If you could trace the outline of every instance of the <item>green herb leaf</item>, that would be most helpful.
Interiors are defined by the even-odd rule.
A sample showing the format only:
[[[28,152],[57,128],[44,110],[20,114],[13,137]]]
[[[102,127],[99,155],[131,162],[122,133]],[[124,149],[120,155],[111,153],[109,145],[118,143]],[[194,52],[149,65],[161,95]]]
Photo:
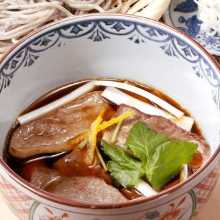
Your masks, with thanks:
[[[114,161],[110,161],[107,163],[107,167],[112,176],[121,186],[126,187],[134,187],[139,182],[141,175],[139,170],[137,169],[128,169],[124,167],[120,164]]]
[[[144,172],[143,171],[142,167],[142,163],[131,157],[120,147],[119,146],[111,145],[104,141],[102,141],[103,150],[106,155],[110,157],[111,160],[107,163],[107,167],[113,178],[120,184],[124,187],[134,187],[139,181]]]
[[[145,162],[152,156],[156,149],[156,147],[170,139],[167,136],[163,134],[157,133],[151,129],[146,127],[146,124],[142,122],[137,122],[132,128],[129,132],[129,134],[126,142],[126,146],[132,151],[133,155],[142,161]]]
[[[178,174],[183,164],[186,164],[190,162],[194,153],[196,152],[197,148],[197,144],[191,142],[172,139],[167,136],[163,134],[158,133],[147,127],[145,123],[141,122],[137,122],[130,131],[127,140],[126,144],[131,151],[132,151],[133,155],[141,160],[145,167],[145,174],[147,179],[155,189],[159,190],[173,177]]]

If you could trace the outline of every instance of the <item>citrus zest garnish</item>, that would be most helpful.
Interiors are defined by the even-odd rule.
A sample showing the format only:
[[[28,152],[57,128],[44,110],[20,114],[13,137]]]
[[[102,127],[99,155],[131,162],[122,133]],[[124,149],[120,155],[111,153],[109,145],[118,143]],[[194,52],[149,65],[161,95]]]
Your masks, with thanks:
[[[94,157],[97,141],[98,127],[103,120],[103,116],[106,110],[107,109],[103,109],[95,120],[91,125],[90,130],[88,136],[88,140],[89,146],[86,158],[85,160],[88,165],[89,163],[89,165],[93,163]]]
[[[120,123],[124,120],[134,115],[134,112],[132,111],[128,111],[116,117],[111,119],[108,121],[103,121],[103,116],[106,110],[107,109],[103,109],[95,120],[91,125],[90,129],[88,133],[88,140],[89,146],[86,158],[85,160],[88,165],[89,163],[89,165],[93,163],[95,153],[97,146],[97,137],[98,133],[104,130],[113,125]]]
[[[109,120],[110,121],[105,121],[98,126],[98,132],[102,131],[115,124],[117,124],[130,117],[134,115],[135,114],[134,111],[128,111],[124,113],[123,113],[120,115],[116,117]]]

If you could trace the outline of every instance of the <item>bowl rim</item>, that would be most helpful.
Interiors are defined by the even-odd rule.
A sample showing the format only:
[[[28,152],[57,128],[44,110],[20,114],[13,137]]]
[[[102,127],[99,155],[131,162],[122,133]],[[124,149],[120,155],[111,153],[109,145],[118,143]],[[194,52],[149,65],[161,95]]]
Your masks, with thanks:
[[[84,202],[80,202],[76,200],[65,199],[61,197],[54,195],[43,190],[40,190],[22,178],[12,170],[2,158],[0,158],[0,165],[9,175],[9,177],[22,187],[22,188],[47,201],[66,206],[73,207],[91,209],[108,209],[128,207],[149,202],[153,202],[161,198],[165,198],[175,191],[183,189],[184,191],[182,194],[186,191],[183,187],[190,183],[201,174],[204,173],[207,169],[215,160],[220,153],[220,144],[218,147],[205,164],[205,165],[192,175],[185,181],[174,186],[154,196],[146,198],[142,197],[138,199],[116,204],[97,204]],[[220,66],[216,59],[203,48],[205,47],[202,46],[188,35],[164,23],[150,19],[140,16],[109,13],[101,14],[97,13],[93,13],[64,19],[56,22],[45,25],[30,33],[24,37],[10,48],[0,59],[0,65],[5,62],[10,55],[21,45],[30,38],[34,38],[38,34],[50,28],[52,29],[58,25],[62,25],[66,22],[74,23],[75,22],[80,21],[80,19],[103,19],[107,18],[121,20],[119,19],[129,20],[135,22],[146,23],[155,26],[159,26],[163,28],[168,32],[172,33],[181,37],[188,41],[192,44],[194,48],[198,49],[206,56],[206,60],[215,67],[220,74]]]

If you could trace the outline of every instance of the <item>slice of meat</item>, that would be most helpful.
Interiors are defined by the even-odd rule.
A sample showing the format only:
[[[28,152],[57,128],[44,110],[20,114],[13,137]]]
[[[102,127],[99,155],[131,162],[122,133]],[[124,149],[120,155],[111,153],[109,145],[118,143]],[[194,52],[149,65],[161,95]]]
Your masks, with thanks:
[[[36,162],[29,164],[25,165],[24,170],[25,175],[23,175],[28,181],[39,189],[43,189],[47,191],[67,199],[79,200],[80,202],[103,203],[117,203],[124,202],[127,200],[121,193],[121,192],[111,185],[107,184],[103,179],[96,177],[91,176],[81,177],[83,176],[65,177],[61,176],[55,169],[49,168],[42,162]]]
[[[60,180],[61,179],[61,175],[54,169],[51,169],[47,167],[43,161],[36,161],[38,162],[34,162],[26,164],[25,164],[23,168],[22,177],[31,183],[38,188],[43,189],[53,182],[56,182]]]
[[[101,96],[99,92],[92,92],[86,94],[71,102],[45,115],[40,118],[28,123],[24,125],[19,126],[14,132],[11,139],[9,148],[9,152],[15,157],[20,158],[26,158],[34,155],[48,153],[56,153],[69,150],[71,147],[67,142],[85,130],[89,128],[91,124],[99,114],[103,108],[111,108]]]
[[[208,158],[210,153],[209,151],[209,147],[205,141],[202,137],[190,132],[188,132],[177,126],[171,121],[162,117],[158,116],[146,115],[135,109],[127,106],[125,105],[121,105],[118,109],[117,113],[115,114],[119,115],[132,109],[134,112],[135,110],[135,115],[131,118],[125,120],[122,124],[119,130],[116,140],[116,145],[123,146],[127,140],[128,134],[130,130],[137,121],[141,121],[145,123],[150,128],[157,132],[165,134],[172,138],[189,141],[195,142],[198,144],[198,148],[199,150],[202,154],[204,159]],[[103,138],[105,141],[110,142],[115,126],[105,131]]]
[[[53,165],[53,167],[61,173],[66,176],[88,176],[93,170],[93,165],[89,166],[90,165],[86,164],[84,157],[85,158],[87,151],[86,147],[83,149],[82,150],[77,147],[75,147],[72,152],[63,157],[56,161]]]
[[[127,201],[127,199],[114,187],[105,183],[105,181],[99,178],[95,177],[66,177],[62,179],[62,180],[52,184],[46,189],[47,191],[57,195],[64,198],[69,199],[77,200],[81,202],[86,202],[96,204],[102,204],[109,203],[113,204]]]
[[[110,176],[102,167],[98,158],[95,155],[95,159],[92,165],[88,165],[85,161],[84,159],[87,152],[87,149],[79,150],[81,149],[75,148],[74,148],[72,152],[61,158],[54,163],[53,166],[60,173],[65,176],[95,176],[104,179],[106,183],[111,184],[112,184],[112,180]]]

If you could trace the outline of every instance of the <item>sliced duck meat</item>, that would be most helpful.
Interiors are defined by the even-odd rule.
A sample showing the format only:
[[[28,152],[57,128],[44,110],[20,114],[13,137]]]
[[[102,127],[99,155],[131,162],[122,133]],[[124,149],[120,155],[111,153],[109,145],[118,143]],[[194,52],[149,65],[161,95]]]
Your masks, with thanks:
[[[130,107],[125,105],[121,105],[118,109],[116,115],[119,115],[129,110],[133,110],[135,112],[134,116],[133,116],[128,119],[124,120],[118,132],[115,144],[119,146],[123,146],[125,144],[130,130],[134,125],[137,121],[141,121],[145,123],[150,128],[159,133],[161,133],[165,134],[171,138],[182,140],[195,142],[198,144],[198,148],[199,152],[203,155],[203,159],[207,159],[208,158],[210,153],[209,151],[209,147],[205,141],[202,137],[198,135],[184,130],[176,125],[171,121],[165,118],[158,116],[148,115],[144,114],[136,109]],[[103,136],[103,139],[108,142],[111,142],[112,136],[116,128],[115,126],[106,130]]]
[[[123,202],[126,202],[127,200],[122,194],[119,190],[112,186],[107,184],[104,180],[97,177],[64,177],[62,180],[52,184],[47,187],[47,191],[57,195],[66,199],[78,200],[78,201],[82,202],[86,202],[96,204],[107,204],[105,203],[115,204]]]
[[[58,195],[66,199],[80,200],[80,202],[103,203],[115,203],[124,202],[127,200],[120,191],[111,185],[107,184],[104,180],[98,177],[90,176],[80,176],[66,177],[62,176],[59,172],[52,168],[47,167],[43,162],[33,162],[25,165],[23,170],[24,172],[22,176],[32,184],[36,187]]]
[[[46,164],[42,161],[35,161],[37,162],[33,162],[25,164],[23,168],[22,177],[38,188],[43,189],[53,182],[56,182],[60,180],[61,178],[61,174],[60,176],[59,172],[54,169],[52,169],[48,168]]]
[[[21,158],[25,158],[30,157],[34,155],[49,153],[56,153],[72,149],[72,146],[67,142],[71,139],[75,137],[90,127],[91,124],[96,118],[103,109],[104,108],[110,108],[109,104],[101,97],[100,92],[90,92],[67,104],[37,119],[26,124],[20,126],[15,130],[13,134],[10,142],[9,151],[14,157]]]
[[[74,148],[72,152],[61,158],[54,163],[53,167],[61,173],[62,175],[67,176],[95,176],[104,179],[106,183],[111,184],[112,184],[112,180],[110,176],[102,167],[98,158],[95,155],[95,159],[92,165],[88,165],[85,161],[84,159],[87,153],[86,149],[80,150],[78,147]]]

